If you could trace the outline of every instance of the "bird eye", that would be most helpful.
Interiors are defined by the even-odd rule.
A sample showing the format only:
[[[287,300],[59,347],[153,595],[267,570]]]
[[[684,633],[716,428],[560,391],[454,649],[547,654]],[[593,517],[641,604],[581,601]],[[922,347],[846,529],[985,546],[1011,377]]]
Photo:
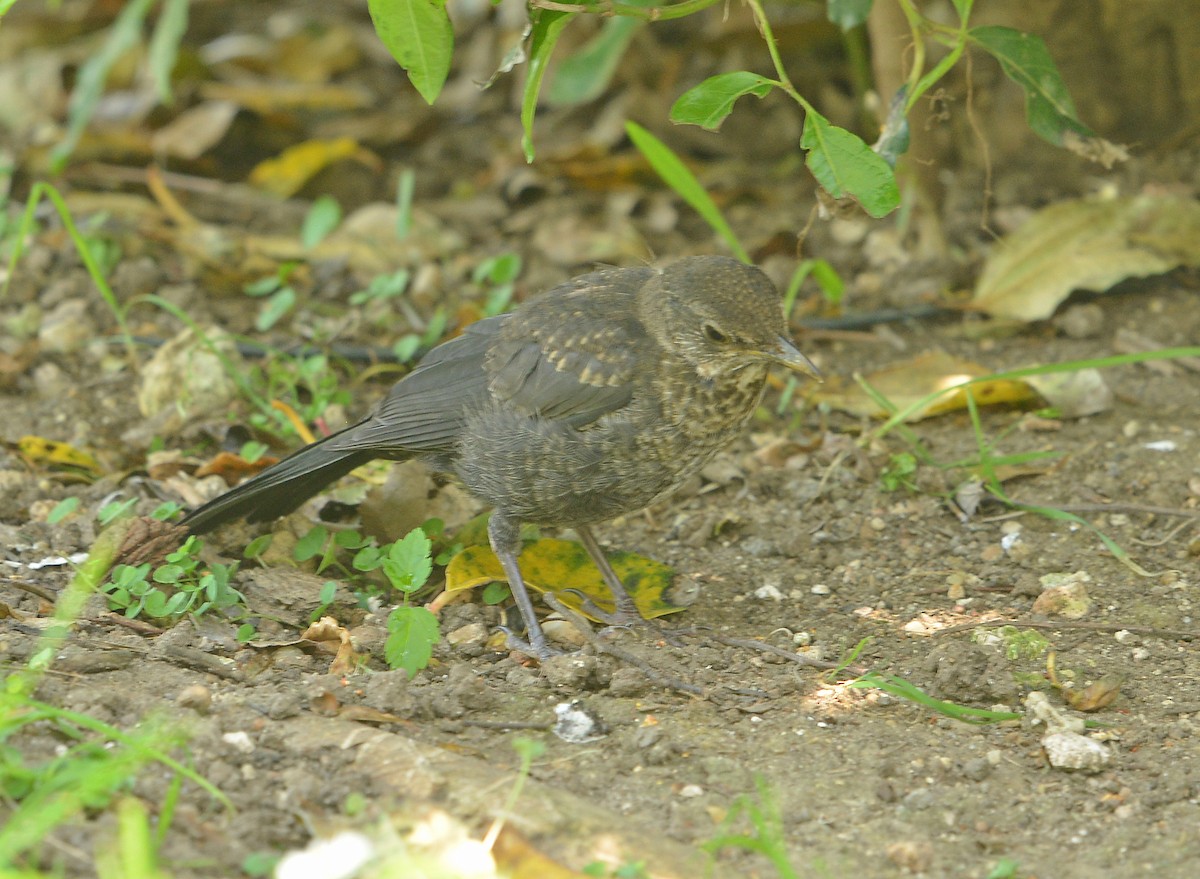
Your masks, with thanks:
[[[728,337],[719,329],[715,325],[707,322],[703,327],[703,332],[708,340],[718,343],[723,343],[728,341]]]

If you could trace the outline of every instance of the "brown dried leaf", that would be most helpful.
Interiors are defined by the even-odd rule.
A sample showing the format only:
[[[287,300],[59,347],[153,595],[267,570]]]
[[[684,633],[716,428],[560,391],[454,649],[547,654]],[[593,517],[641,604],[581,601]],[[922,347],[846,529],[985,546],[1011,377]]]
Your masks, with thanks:
[[[280,459],[265,455],[252,462],[237,454],[223,451],[218,454],[206,464],[198,469],[194,475],[197,479],[212,475],[220,475],[229,486],[233,486],[247,476],[253,475],[278,462]]]
[[[1064,699],[1069,706],[1077,711],[1090,712],[1100,710],[1111,705],[1120,694],[1121,688],[1124,682],[1124,676],[1115,674],[1108,674],[1081,690],[1075,690],[1065,689],[1061,690]]]

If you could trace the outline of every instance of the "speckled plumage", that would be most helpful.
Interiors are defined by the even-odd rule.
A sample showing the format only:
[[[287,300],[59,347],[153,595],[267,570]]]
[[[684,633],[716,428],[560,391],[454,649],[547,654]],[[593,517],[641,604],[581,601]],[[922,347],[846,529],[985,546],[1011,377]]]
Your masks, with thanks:
[[[637,612],[599,551],[587,525],[640,509],[673,490],[741,432],[762,395],[769,364],[775,361],[815,376],[815,369],[787,340],[778,291],[760,270],[720,256],[684,258],[661,271],[648,268],[604,269],[561,284],[512,313],[483,320],[432,351],[363,421],[303,449],[185,517],[184,524],[197,534],[239,517],[259,522],[289,512],[325,485],[370,459],[424,457],[434,468],[456,474],[471,493],[494,507],[489,533],[527,624],[532,653],[550,654],[516,567],[521,521],[576,528],[606,577],[622,620]]]

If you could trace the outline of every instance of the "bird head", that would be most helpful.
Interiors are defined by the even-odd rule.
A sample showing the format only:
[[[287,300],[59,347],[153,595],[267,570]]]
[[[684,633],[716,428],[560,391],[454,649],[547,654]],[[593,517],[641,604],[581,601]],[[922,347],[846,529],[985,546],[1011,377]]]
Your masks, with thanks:
[[[780,293],[763,271],[725,256],[694,256],[679,260],[651,277],[638,293],[639,316],[659,344],[694,365],[698,373],[706,378],[735,371],[751,365],[777,363],[820,380],[820,372],[798,349],[787,335]]]

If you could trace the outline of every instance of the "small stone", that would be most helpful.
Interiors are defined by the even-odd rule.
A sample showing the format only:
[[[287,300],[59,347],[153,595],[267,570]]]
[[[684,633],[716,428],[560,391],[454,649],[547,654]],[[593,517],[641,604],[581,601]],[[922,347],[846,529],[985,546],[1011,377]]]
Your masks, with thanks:
[[[1131,657],[1136,661],[1143,661],[1151,657],[1151,651],[1145,647],[1136,647],[1131,652]]]
[[[553,731],[557,736],[567,742],[574,744],[586,743],[600,739],[608,734],[607,726],[582,700],[576,699],[569,702],[557,704],[554,709],[557,719]]]
[[[38,332],[39,347],[42,353],[68,353],[79,350],[86,343],[97,336],[96,327],[87,314],[88,304],[85,299],[69,299],[62,302],[45,317]]]
[[[558,644],[574,648],[582,647],[586,642],[584,634],[571,622],[561,619],[548,619],[543,624],[543,630],[548,639]]]
[[[679,789],[678,794],[681,798],[695,798],[703,796],[704,792],[703,788],[697,784],[685,784]]]
[[[176,703],[181,707],[190,708],[200,714],[207,714],[211,708],[212,698],[211,690],[201,685],[195,684],[184,688],[176,698]]]
[[[755,590],[754,596],[761,600],[767,600],[782,601],[784,596],[778,584],[772,582],[767,583]]]
[[[1053,324],[1068,337],[1074,339],[1081,339],[1092,338],[1099,335],[1104,326],[1105,314],[1104,309],[1094,303],[1088,303],[1069,307],[1053,319]]]
[[[487,643],[489,635],[487,626],[480,622],[476,622],[459,627],[447,633],[446,638],[447,642],[451,647],[468,656],[477,656],[481,654]]]
[[[222,735],[222,740],[236,751],[243,754],[251,754],[255,749],[255,745],[247,732],[243,731],[227,732]]]
[[[1111,750],[1103,744],[1078,733],[1065,731],[1051,733],[1043,737],[1042,743],[1051,766],[1058,769],[1091,773],[1102,771],[1111,763],[1113,758]]]
[[[1086,615],[1090,609],[1091,603],[1086,584],[1091,582],[1091,577],[1085,572],[1080,571],[1069,574],[1057,573],[1045,575],[1039,578],[1043,591],[1033,603],[1032,610],[1036,613],[1062,617],[1068,619],[1078,619]]]
[[[596,657],[582,654],[552,655],[541,663],[542,676],[552,685],[573,691],[577,691],[594,688],[597,679],[598,665]]]
[[[831,595],[832,591],[831,587],[826,584],[817,584],[810,588],[810,592],[814,595],[821,596]]]
[[[927,873],[932,864],[933,854],[933,847],[931,843],[924,841],[905,840],[891,843],[886,847],[885,852],[888,859],[898,866],[912,873]]]
[[[1120,630],[1114,634],[1114,639],[1123,644],[1134,644],[1138,643],[1138,636],[1134,633],[1127,630]]]
[[[962,770],[962,774],[967,778],[973,781],[981,781],[991,774],[992,768],[992,764],[987,760],[983,758],[973,758],[964,763]]]
[[[636,697],[645,693],[649,683],[644,673],[639,669],[631,667],[623,667],[613,671],[609,684],[608,693],[615,697]]]

